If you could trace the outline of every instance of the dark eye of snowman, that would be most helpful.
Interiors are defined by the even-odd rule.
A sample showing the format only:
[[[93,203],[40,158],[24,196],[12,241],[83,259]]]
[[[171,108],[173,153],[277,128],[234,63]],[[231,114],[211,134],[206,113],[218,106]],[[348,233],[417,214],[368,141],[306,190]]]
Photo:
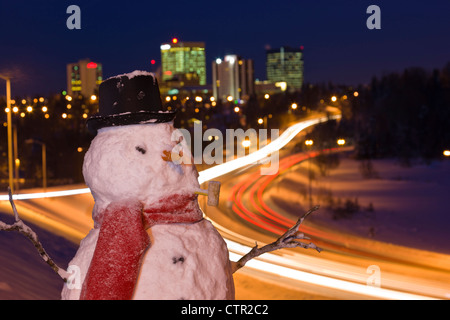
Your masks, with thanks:
[[[140,146],[136,146],[135,149],[139,152],[143,154],[147,153],[146,152],[146,150]]]

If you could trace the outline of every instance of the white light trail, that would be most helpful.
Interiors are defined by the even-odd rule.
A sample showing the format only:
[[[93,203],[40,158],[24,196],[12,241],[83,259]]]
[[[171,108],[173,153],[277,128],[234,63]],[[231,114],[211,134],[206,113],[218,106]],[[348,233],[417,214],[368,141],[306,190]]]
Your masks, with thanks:
[[[253,259],[247,262],[246,266],[255,269],[289,278],[295,280],[316,285],[343,291],[350,292],[381,299],[402,300],[435,300],[425,296],[406,293],[401,292],[368,285],[360,284],[353,282],[315,274],[277,265],[273,263],[264,261],[257,259]],[[235,261],[239,260],[242,255],[236,254],[230,251],[230,260]],[[230,250],[233,250],[235,243],[227,241]],[[267,260],[270,260],[271,254],[265,253]],[[248,248],[247,252],[252,248],[246,247]]]
[[[25,194],[14,194],[13,196],[13,200],[27,200],[31,199],[48,198],[55,197],[68,196],[82,194],[90,193],[90,189],[88,188],[79,188],[81,189],[64,190],[48,192],[31,193]],[[6,195],[0,195],[0,201],[8,201],[10,196]]]
[[[286,130],[276,139],[262,148],[246,156],[238,158],[199,172],[199,182],[200,184],[226,174],[243,167],[260,161],[268,157],[272,153],[277,152],[287,144],[301,131],[313,125],[333,119],[339,119],[341,115],[336,115],[329,117],[323,117],[315,119],[299,122],[293,125]]]
[[[324,275],[320,275],[285,266],[291,262],[288,257],[287,259],[271,253],[265,253],[263,256],[252,259],[247,262],[245,266],[260,271],[262,271],[294,280],[342,291],[359,294],[379,299],[402,300],[436,300],[427,296],[397,291],[368,285],[340,279]],[[248,246],[226,239],[225,241],[230,252],[229,255],[231,261],[238,261],[244,255],[249,252],[252,248]],[[253,241],[253,240],[240,235],[217,224],[211,221],[218,230],[235,237],[239,237],[245,241]]]

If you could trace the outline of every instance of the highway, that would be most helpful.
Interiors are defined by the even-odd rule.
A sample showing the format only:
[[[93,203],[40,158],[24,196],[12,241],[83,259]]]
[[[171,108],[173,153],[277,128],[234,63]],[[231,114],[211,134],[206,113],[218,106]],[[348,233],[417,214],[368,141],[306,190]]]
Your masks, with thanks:
[[[310,295],[333,299],[450,299],[450,256],[411,248],[406,248],[340,233],[325,226],[317,226],[306,220],[299,230],[310,236],[312,242],[322,248],[322,252],[300,249],[285,249],[251,260],[240,272],[259,279],[264,279],[274,284],[274,288],[284,287],[306,292]],[[236,261],[257,243],[261,246],[273,241],[293,224],[302,212],[286,212],[276,206],[264,195],[279,176],[286,174],[299,163],[318,154],[291,154],[283,149],[303,130],[326,119],[322,117],[297,123],[290,127],[275,141],[248,156],[200,171],[199,181],[206,184],[210,180],[218,180],[222,182],[220,207],[206,207],[202,199],[199,200],[207,218],[211,220],[227,242],[231,260]],[[77,242],[93,227],[91,213],[93,201],[88,189],[83,186],[67,186],[64,191],[54,187],[45,194],[32,191],[28,194],[15,195],[16,205],[22,217]],[[279,172],[275,175],[260,175],[261,161],[280,149]],[[0,197],[0,210],[10,212],[6,194]],[[337,149],[332,152],[338,152],[344,149]]]
[[[266,254],[256,261],[250,261],[248,265],[261,278],[261,270],[272,276],[283,275],[284,279],[276,278],[306,292],[333,299],[397,299],[401,300],[418,299],[450,299],[450,279],[449,256],[441,254],[397,246],[339,233],[324,226],[317,226],[306,220],[299,230],[308,235],[314,243],[324,250],[319,253],[313,250],[295,249],[284,249],[272,254]],[[266,199],[264,193],[278,176],[261,176],[256,168],[234,175],[229,175],[221,179],[223,187],[222,196],[228,199],[218,210],[206,209],[212,220],[218,222],[216,227],[223,233],[225,238],[233,241],[229,246],[231,251],[237,254],[236,258],[245,253],[257,242],[261,246],[273,241],[290,227],[303,212],[285,212]],[[289,174],[289,168],[313,155],[297,154],[280,159],[280,175]],[[241,248],[233,243],[245,244]]]

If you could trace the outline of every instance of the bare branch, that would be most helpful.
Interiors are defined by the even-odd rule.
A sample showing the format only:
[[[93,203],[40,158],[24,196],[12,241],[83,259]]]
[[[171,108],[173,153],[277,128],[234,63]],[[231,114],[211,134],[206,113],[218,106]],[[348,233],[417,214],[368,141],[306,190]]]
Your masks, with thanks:
[[[56,264],[50,257],[46,252],[39,240],[37,234],[28,226],[21,220],[19,216],[15,205],[13,201],[11,191],[8,186],[9,200],[14,212],[15,220],[15,224],[9,225],[1,221],[0,222],[0,231],[15,231],[19,232],[29,239],[33,244],[42,258],[62,279],[66,282],[70,274],[66,271],[58,266]]]
[[[234,273],[245,265],[248,261],[265,253],[273,251],[284,248],[290,248],[301,247],[307,249],[316,249],[319,253],[322,249],[311,243],[308,244],[297,240],[309,240],[309,238],[302,233],[298,231],[301,224],[304,220],[307,217],[313,212],[319,209],[319,206],[315,206],[307,212],[300,218],[298,220],[295,225],[288,230],[274,242],[259,248],[257,244],[245,255],[238,261],[232,264],[232,272]]]

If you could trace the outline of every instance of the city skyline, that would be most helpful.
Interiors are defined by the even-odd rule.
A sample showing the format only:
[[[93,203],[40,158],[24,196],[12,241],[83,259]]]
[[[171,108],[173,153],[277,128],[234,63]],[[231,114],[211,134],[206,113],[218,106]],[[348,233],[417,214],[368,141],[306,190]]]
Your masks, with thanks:
[[[446,39],[450,29],[446,13],[450,7],[449,3],[442,1],[431,1],[425,6],[418,1],[399,2],[376,1],[381,10],[381,30],[369,30],[365,24],[369,16],[366,11],[371,1],[351,1],[311,3],[298,3],[291,1],[264,1],[232,2],[225,5],[203,1],[192,3],[179,2],[146,4],[130,2],[79,1],[75,4],[81,8],[81,30],[69,30],[66,26],[66,21],[70,15],[66,13],[67,7],[73,3],[66,1],[25,4],[20,1],[12,3],[1,3],[0,10],[3,14],[0,24],[0,28],[3,41],[0,53],[0,73],[11,72],[15,77],[12,82],[12,95],[50,94],[65,89],[65,64],[88,58],[94,61],[101,61],[104,66],[104,78],[138,69],[152,71],[161,64],[160,45],[174,38],[184,41],[200,41],[205,43],[206,51],[207,83],[211,83],[211,61],[229,54],[235,54],[254,61],[256,79],[265,80],[265,53],[268,48],[277,48],[283,46],[304,47],[304,83],[332,82],[352,85],[368,83],[371,78],[389,72],[398,72],[409,67],[421,67],[430,70],[443,67],[449,60],[450,45]],[[0,84],[0,96],[5,94],[5,87]]]

